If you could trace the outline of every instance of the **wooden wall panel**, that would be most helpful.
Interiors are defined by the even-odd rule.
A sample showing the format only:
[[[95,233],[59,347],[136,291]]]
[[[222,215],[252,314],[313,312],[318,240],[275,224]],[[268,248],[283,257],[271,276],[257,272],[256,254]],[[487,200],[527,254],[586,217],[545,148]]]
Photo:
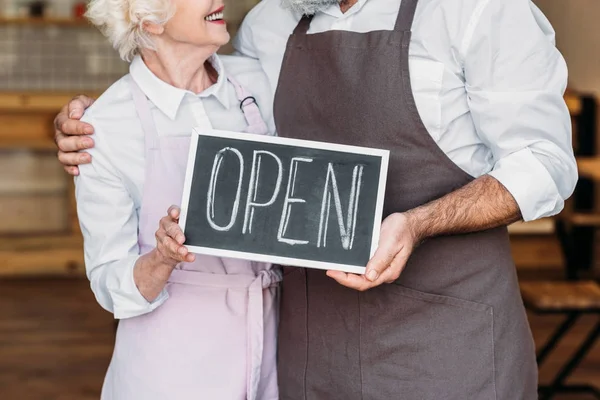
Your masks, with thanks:
[[[19,139],[17,140],[38,139],[45,139],[50,140],[53,136],[53,131],[52,124],[54,115],[45,113],[25,114],[20,114],[0,112],[0,136],[2,140]]]
[[[36,276],[59,275],[84,275],[84,266],[83,253],[81,248],[56,248],[52,249],[38,250],[36,249],[25,252],[21,252],[13,250],[0,251],[0,276],[26,276],[31,275]]]
[[[0,276],[82,274],[84,270],[82,241],[75,213],[72,178],[68,177],[56,160],[56,150],[53,140],[53,119],[64,103],[72,98],[72,94],[30,93],[0,93]]]

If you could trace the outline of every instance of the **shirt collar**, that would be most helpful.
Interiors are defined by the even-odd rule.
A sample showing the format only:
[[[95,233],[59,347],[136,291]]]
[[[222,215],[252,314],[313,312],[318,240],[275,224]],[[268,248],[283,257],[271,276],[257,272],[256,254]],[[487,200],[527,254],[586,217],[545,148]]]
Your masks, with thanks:
[[[207,98],[213,95],[227,110],[230,107],[227,80],[221,59],[215,54],[208,60],[218,73],[218,79],[216,83],[200,93],[196,94],[188,90],[177,88],[163,81],[154,75],[146,65],[139,55],[134,58],[130,66],[130,73],[133,79],[148,98],[154,105],[172,120],[176,118],[177,113],[185,96],[189,95],[201,98]]]
[[[341,12],[339,4],[334,4],[321,12],[327,14],[336,18],[346,18],[356,13],[363,7],[367,0],[358,0],[356,4],[352,6],[352,8],[345,13]]]

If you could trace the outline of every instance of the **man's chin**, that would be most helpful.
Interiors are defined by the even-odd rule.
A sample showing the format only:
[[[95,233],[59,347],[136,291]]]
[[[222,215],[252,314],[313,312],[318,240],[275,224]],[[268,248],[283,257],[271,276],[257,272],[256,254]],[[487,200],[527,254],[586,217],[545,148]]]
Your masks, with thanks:
[[[293,11],[299,13],[306,15],[313,15],[328,8],[332,5],[340,4],[343,0],[281,0],[284,7]]]

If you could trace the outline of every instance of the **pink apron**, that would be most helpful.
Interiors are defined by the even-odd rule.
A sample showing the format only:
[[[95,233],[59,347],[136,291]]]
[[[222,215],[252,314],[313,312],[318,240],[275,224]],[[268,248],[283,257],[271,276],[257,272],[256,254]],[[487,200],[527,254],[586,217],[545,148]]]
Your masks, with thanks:
[[[276,367],[277,287],[281,277],[280,270],[264,263],[197,255],[195,263],[181,263],[173,272],[167,286],[169,300],[152,312],[141,316],[120,321],[112,360],[104,383],[102,400],[243,400],[278,400]],[[139,241],[141,255],[156,247],[155,234],[160,220],[170,205],[180,204],[183,188],[190,137],[159,136],[149,106],[149,101],[132,78],[131,87],[136,108],[145,132],[146,168],[142,205],[140,210]],[[266,134],[267,128],[253,99],[235,80],[229,78],[235,89],[248,124],[247,132]]]

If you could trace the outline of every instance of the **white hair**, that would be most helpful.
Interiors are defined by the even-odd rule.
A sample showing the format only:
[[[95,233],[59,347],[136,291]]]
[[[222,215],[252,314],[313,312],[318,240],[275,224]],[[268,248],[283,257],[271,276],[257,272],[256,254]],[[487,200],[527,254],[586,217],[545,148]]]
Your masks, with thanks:
[[[121,58],[126,61],[131,61],[142,48],[155,49],[151,36],[143,27],[144,23],[151,23],[163,25],[174,15],[174,7],[170,0],[91,0],[85,15],[109,40],[114,48],[118,51]]]

